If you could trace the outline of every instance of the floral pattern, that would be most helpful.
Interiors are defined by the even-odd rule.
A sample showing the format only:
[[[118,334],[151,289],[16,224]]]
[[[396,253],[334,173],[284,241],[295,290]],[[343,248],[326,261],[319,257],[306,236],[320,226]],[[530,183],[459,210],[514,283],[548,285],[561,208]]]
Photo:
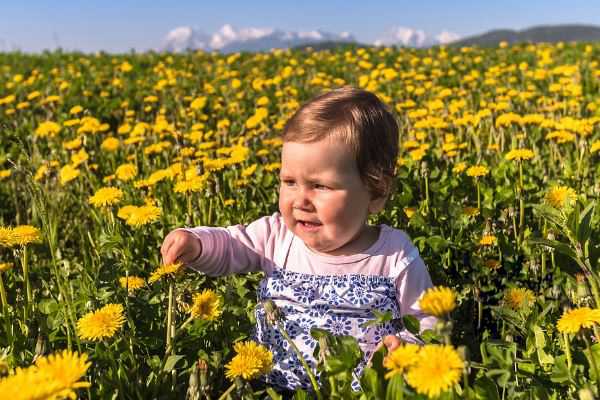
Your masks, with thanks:
[[[325,329],[336,335],[351,335],[357,338],[365,356],[355,371],[358,377],[378,344],[386,334],[395,334],[401,330],[399,306],[396,299],[396,288],[392,277],[358,275],[326,276],[299,273],[276,268],[271,275],[262,280],[258,293],[259,306],[256,311],[257,326],[256,339],[270,348],[274,356],[274,369],[266,378],[268,383],[278,388],[292,390],[301,388],[310,390],[310,382],[298,358],[280,333],[266,322],[265,312],[261,305],[262,301],[270,299],[275,302],[285,318],[284,327],[311,367],[316,369],[316,363],[312,355],[317,344],[310,334],[311,328],[316,327]],[[381,325],[364,327],[364,323],[374,318],[373,310],[392,313],[394,320]]]

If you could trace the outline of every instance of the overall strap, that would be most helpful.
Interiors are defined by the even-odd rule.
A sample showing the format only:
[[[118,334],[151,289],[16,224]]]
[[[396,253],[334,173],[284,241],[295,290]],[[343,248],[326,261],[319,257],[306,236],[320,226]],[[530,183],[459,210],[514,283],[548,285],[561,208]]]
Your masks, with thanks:
[[[417,258],[419,257],[419,252],[417,246],[411,245],[402,256],[396,262],[390,269],[390,273],[389,277],[395,280],[404,269]]]
[[[287,260],[288,258],[292,243],[294,239],[294,235],[291,231],[287,231],[282,243],[275,251],[274,257],[274,261],[277,267],[275,268],[286,269]]]

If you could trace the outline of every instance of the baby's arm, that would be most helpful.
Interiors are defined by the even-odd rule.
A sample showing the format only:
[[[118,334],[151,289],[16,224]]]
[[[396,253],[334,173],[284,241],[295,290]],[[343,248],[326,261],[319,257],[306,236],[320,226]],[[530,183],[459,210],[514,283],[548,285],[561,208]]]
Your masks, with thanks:
[[[434,317],[422,312],[419,306],[419,301],[422,295],[425,291],[433,286],[430,276],[424,263],[419,255],[402,270],[396,280],[397,298],[400,305],[400,312],[402,316],[407,315],[412,315],[418,319],[420,323],[420,330],[432,329],[438,320]]]
[[[165,239],[161,248],[164,263],[180,261],[188,267],[212,276],[255,271],[265,267],[268,262],[266,253],[270,251],[274,233],[279,223],[279,218],[273,217],[263,217],[247,226],[239,225],[227,227],[210,227],[180,228],[169,233]]]

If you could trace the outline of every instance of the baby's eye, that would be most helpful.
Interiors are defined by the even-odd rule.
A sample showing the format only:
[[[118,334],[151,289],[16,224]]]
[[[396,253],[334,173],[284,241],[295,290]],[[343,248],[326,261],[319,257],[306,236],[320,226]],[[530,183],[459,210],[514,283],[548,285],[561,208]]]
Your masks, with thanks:
[[[283,179],[285,180],[281,180],[281,184],[287,186],[293,186],[295,185],[295,181],[291,180]]]
[[[327,190],[330,188],[326,186],[321,184],[315,184],[314,187],[315,189],[320,190]]]

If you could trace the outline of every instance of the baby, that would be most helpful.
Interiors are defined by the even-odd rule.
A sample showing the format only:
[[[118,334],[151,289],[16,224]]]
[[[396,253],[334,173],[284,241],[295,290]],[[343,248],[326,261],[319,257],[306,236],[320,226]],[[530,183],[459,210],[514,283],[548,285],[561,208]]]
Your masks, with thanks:
[[[271,299],[285,316],[284,327],[313,369],[316,365],[312,354],[317,344],[310,334],[311,327],[323,328],[337,335],[351,335],[357,339],[365,355],[359,373],[382,341],[390,350],[411,339],[399,321],[403,315],[414,315],[421,323],[421,329],[431,328],[436,320],[421,313],[417,302],[424,290],[432,286],[427,268],[406,233],[386,225],[371,226],[367,223],[368,215],[382,211],[391,191],[398,152],[398,127],[394,117],[376,95],[367,91],[346,87],[323,94],[306,103],[293,115],[284,128],[279,191],[279,212],[259,219],[246,226],[204,227],[174,230],[165,237],[161,250],[164,264],[181,260],[188,267],[212,276],[257,271],[266,272],[258,293],[256,340],[266,345],[273,353],[274,367],[267,380],[271,385],[284,389],[310,388],[310,382],[295,354],[278,331],[267,323],[262,301]],[[374,319],[374,310],[391,313],[394,319],[381,325],[363,327],[364,322]]]

